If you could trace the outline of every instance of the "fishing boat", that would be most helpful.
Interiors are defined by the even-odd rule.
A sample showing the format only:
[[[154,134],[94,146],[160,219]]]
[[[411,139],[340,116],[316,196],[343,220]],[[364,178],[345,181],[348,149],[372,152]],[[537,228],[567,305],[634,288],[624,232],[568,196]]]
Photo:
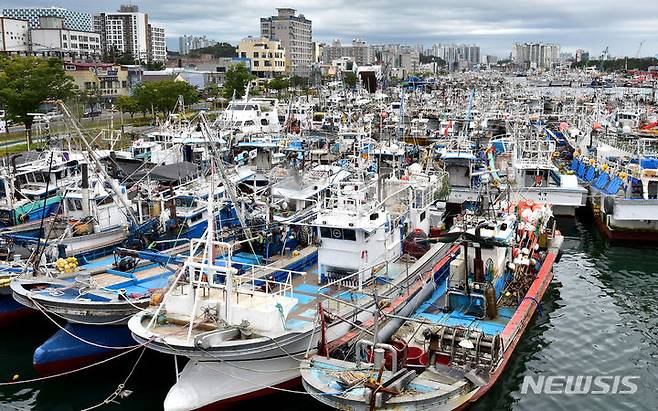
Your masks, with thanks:
[[[49,276],[19,278],[10,283],[14,299],[21,304],[45,315],[53,321],[66,320],[65,325],[34,351],[33,366],[40,375],[49,375],[73,369],[89,364],[135,345],[125,325],[130,316],[149,305],[151,298],[167,286],[172,270],[166,266],[176,263],[176,248],[166,253],[148,252],[150,260],[157,259],[158,263],[143,259],[138,260],[140,253],[125,250],[120,254],[99,259],[79,267],[75,258],[61,259],[49,267],[42,267],[41,270],[51,269]]]
[[[614,240],[631,241],[656,241],[658,237],[658,162],[658,153],[656,141],[648,137],[637,140],[635,150],[629,151],[599,142],[593,155],[584,155],[579,150],[575,153],[572,164],[572,170],[579,180],[588,185],[592,209],[597,227],[607,237]]]
[[[387,409],[417,410],[422,409],[442,410],[461,409],[478,400],[496,383],[512,355],[553,276],[552,269],[564,237],[555,229],[550,207],[527,200],[497,210],[494,218],[466,215],[456,221],[455,226],[446,237],[459,243],[450,261],[449,276],[444,288],[436,291],[395,329],[377,335],[377,339],[359,341],[353,361],[321,355],[312,356],[300,364],[304,387],[315,399],[333,408],[358,410]]]
[[[246,398],[265,394],[276,388],[289,386],[299,379],[298,364],[303,354],[322,340],[328,343],[344,336],[358,323],[372,318],[373,292],[385,299],[396,299],[406,289],[415,289],[416,282],[433,275],[435,265],[443,256],[447,247],[436,247],[414,262],[402,258],[402,242],[407,228],[426,223],[427,212],[440,188],[441,178],[409,178],[404,180],[389,182],[379,198],[377,183],[343,182],[332,187],[312,220],[313,231],[307,245],[290,254],[282,254],[264,264],[241,263],[236,268],[233,255],[234,245],[209,240],[210,234],[195,244],[205,250],[201,259],[190,257],[160,306],[142,312],[132,317],[128,324],[136,340],[158,351],[191,359],[178,376],[177,381],[168,394],[163,407],[168,410],[187,410],[231,403]],[[334,320],[323,329],[314,318],[319,306]],[[292,225],[288,233],[301,230]],[[292,237],[300,239],[303,233],[299,232]],[[215,257],[222,254],[221,265]]]
[[[80,177],[80,162],[83,158],[81,154],[52,150],[49,157],[43,153],[34,158],[29,156],[23,163],[19,164],[19,155],[12,156],[10,165],[2,168],[0,172],[0,228],[4,227],[6,231],[20,232],[26,235],[39,236],[38,228],[42,219],[60,213],[61,191]]]
[[[472,142],[464,137],[457,136],[448,138],[443,144],[438,144],[435,148],[438,160],[443,163],[443,166],[449,177],[450,187],[450,193],[447,202],[452,205],[457,206],[461,206],[465,203],[472,203],[477,201],[479,197],[481,179],[480,177],[485,168],[482,158],[478,157],[477,152],[474,148]]]
[[[587,190],[578,184],[578,178],[570,173],[562,173],[553,161],[553,156],[557,154],[555,141],[546,137],[541,133],[528,136],[518,136],[514,144],[510,167],[502,167],[496,163],[497,168],[504,169],[507,179],[514,193],[518,194],[515,200],[528,199],[541,203],[548,203],[552,205],[554,215],[564,215],[573,216],[578,208],[585,206],[587,197]]]

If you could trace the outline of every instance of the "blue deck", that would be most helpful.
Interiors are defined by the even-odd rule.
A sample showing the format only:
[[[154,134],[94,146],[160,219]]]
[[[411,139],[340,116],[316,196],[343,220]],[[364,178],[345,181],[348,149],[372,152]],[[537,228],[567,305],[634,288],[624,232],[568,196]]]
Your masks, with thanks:
[[[444,305],[440,300],[446,295],[446,284],[444,283],[437,288],[429,299],[418,308],[414,315],[414,318],[430,320],[433,324],[438,324],[456,327],[457,326],[481,331],[488,335],[493,335],[500,334],[513,315],[515,310],[509,307],[503,307],[498,309],[498,316],[494,319],[480,319],[464,313],[460,311],[454,311],[446,313],[441,311]]]

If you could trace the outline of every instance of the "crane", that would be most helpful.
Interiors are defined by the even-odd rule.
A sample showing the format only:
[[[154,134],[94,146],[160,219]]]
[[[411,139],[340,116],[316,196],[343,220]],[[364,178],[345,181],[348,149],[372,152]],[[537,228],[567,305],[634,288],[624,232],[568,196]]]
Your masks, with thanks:
[[[642,40],[639,45],[635,54],[635,57],[636,59],[640,57],[640,55],[641,49],[646,40]]]
[[[609,46],[606,46],[604,50],[603,50],[599,60],[603,61],[605,59],[606,61],[609,57]]]
[[[601,72],[603,71],[604,61],[605,59],[606,61],[609,57],[609,46],[606,46],[601,55],[599,59],[599,64],[598,71]]]

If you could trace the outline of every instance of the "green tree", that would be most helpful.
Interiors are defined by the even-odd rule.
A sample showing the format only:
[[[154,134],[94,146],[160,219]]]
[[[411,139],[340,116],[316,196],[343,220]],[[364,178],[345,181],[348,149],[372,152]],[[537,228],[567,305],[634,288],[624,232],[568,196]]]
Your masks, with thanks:
[[[122,95],[117,97],[115,104],[116,108],[121,112],[126,112],[130,113],[131,119],[134,115],[134,114],[140,111],[140,107],[137,100],[134,97],[126,95]]]
[[[92,88],[85,90],[78,90],[78,99],[82,102],[84,108],[86,109],[88,108],[93,110],[97,108],[101,101],[102,97],[101,91],[96,83],[92,83]]]
[[[129,65],[136,64],[137,61],[133,55],[129,52],[122,52],[118,50],[115,46],[110,46],[103,54],[101,58],[102,62],[107,63]]]
[[[447,64],[446,63],[443,59],[437,56],[429,55],[424,55],[422,54],[419,56],[420,64],[425,64],[430,63],[437,62],[439,67],[443,67]]]
[[[306,77],[298,76],[299,75],[295,75],[290,77],[289,82],[290,82],[290,86],[296,88],[308,86],[310,80]]]
[[[58,59],[44,59],[33,57],[14,57],[10,59],[0,59],[0,102],[5,108],[8,118],[24,124],[28,135],[28,142],[32,144],[32,131],[33,117],[28,114],[36,111],[45,100],[64,100],[74,95],[77,88],[72,78],[66,75],[62,61]]]
[[[164,62],[160,61],[151,61],[147,62],[142,62],[141,66],[145,69],[149,71],[160,71],[165,69],[165,65]]]
[[[198,49],[193,50],[187,55],[190,57],[197,58],[204,54],[209,54],[216,58],[223,57],[237,57],[236,47],[228,43],[218,43],[216,45]]]
[[[349,88],[355,88],[357,84],[357,76],[354,72],[348,71],[350,72],[344,72],[343,75],[343,83]]]
[[[268,89],[276,91],[277,95],[281,92],[279,91],[286,89],[290,87],[290,82],[286,79],[280,78],[276,78],[272,79],[267,83]]]
[[[136,86],[133,93],[133,97],[137,103],[138,110],[144,113],[154,110],[160,111],[165,115],[174,109],[180,95],[187,106],[193,104],[199,101],[200,93],[195,87],[184,81],[165,80],[143,83]]]
[[[245,93],[247,84],[253,79],[255,78],[248,70],[246,66],[242,63],[228,67],[223,88],[224,97],[228,99],[232,99],[234,94],[238,98],[242,97]]]

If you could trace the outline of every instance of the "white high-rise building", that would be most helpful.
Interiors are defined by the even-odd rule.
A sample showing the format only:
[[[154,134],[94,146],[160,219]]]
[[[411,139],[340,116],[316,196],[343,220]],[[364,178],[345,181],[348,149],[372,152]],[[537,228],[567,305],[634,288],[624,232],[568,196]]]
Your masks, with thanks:
[[[131,54],[135,60],[144,61],[164,61],[166,57],[166,47],[164,43],[164,29],[151,25],[148,20],[148,14],[140,12],[137,6],[121,6],[118,12],[102,12],[93,16],[94,30],[101,35],[102,50],[106,53],[113,49],[118,52]]]
[[[154,26],[150,24],[148,26],[149,32],[148,41],[149,57],[149,61],[158,61],[163,62],[166,60],[167,54],[165,34],[165,29],[160,27]]]
[[[79,59],[94,60],[100,58],[101,54],[100,45],[100,34],[88,31],[73,30],[66,27],[65,20],[60,17],[41,17],[40,20],[39,28],[30,30],[31,47],[33,54],[41,54],[45,56],[55,56],[63,58],[67,60],[72,59]]]
[[[186,55],[190,53],[190,51],[213,46],[219,43],[216,41],[207,39],[205,36],[192,36],[186,35],[179,37],[179,55]]]
[[[287,67],[290,73],[294,75],[305,76],[309,76],[313,59],[312,30],[312,22],[305,18],[303,14],[295,15],[296,10],[291,8],[277,8],[278,15],[265,18],[261,18],[261,37],[280,42],[286,53]]]
[[[560,46],[556,44],[536,43],[514,43],[512,50],[512,61],[519,66],[523,68],[550,68],[559,63],[560,57]]]
[[[449,68],[453,68],[456,63],[466,63],[471,65],[480,64],[481,62],[480,47],[476,45],[458,44],[436,44],[432,46],[431,53],[433,55],[440,58],[446,62]]]

